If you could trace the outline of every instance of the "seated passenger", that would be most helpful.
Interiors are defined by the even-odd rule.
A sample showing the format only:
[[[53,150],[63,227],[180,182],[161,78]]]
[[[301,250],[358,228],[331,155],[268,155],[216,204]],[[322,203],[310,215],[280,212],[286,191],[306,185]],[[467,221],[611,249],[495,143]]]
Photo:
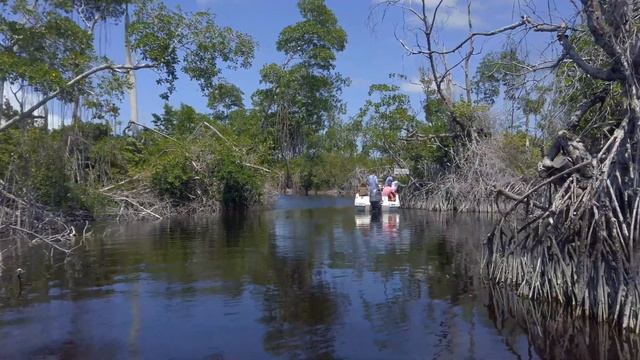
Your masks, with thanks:
[[[361,197],[368,196],[368,189],[367,184],[363,183],[361,183],[358,191],[358,195]]]
[[[383,196],[387,196],[388,200],[388,201],[392,202],[395,201],[395,193],[392,187],[390,186],[385,186],[383,189],[382,194]]]

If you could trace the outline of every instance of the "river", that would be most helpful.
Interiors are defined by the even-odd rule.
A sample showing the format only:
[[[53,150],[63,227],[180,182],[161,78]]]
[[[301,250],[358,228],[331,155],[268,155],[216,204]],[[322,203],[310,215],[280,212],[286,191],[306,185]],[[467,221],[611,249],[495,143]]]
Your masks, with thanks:
[[[377,220],[353,210],[350,199],[327,197],[281,197],[273,209],[215,216],[129,224],[95,224],[93,235],[74,257],[50,259],[40,250],[21,249],[21,256],[5,254],[0,281],[0,358],[107,359],[267,359],[271,358],[416,359],[463,359],[614,358],[638,355],[637,338],[619,335],[613,328],[565,321],[551,310],[486,287],[478,273],[483,238],[491,229],[491,220],[477,215],[444,215],[410,209],[384,214]],[[25,270],[21,291],[14,272],[18,266]]]

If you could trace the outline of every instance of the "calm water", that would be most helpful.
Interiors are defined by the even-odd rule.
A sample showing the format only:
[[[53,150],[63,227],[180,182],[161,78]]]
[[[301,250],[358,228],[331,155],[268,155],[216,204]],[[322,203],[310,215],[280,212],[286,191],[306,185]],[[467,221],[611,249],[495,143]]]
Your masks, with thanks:
[[[0,285],[0,358],[157,359],[257,359],[280,358],[427,359],[615,358],[621,356],[637,356],[635,339],[618,338],[615,332],[603,327],[591,328],[560,320],[549,309],[532,307],[529,303],[485,287],[478,278],[478,263],[483,237],[491,229],[489,220],[472,216],[445,216],[419,211],[401,211],[372,222],[370,217],[353,211],[350,199],[282,197],[274,210],[250,212],[245,216],[233,215],[165,222],[97,226],[85,249],[73,259],[48,261],[41,249],[5,252]],[[24,289],[20,293],[15,273],[18,266],[26,270]]]

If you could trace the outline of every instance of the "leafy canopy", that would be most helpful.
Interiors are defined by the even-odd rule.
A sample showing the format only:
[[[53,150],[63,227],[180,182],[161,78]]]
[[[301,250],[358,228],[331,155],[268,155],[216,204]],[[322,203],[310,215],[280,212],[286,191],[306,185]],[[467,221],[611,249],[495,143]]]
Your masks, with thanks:
[[[20,84],[43,96],[69,103],[82,96],[86,105],[98,113],[110,112],[117,115],[117,110],[113,110],[115,97],[122,96],[130,85],[125,76],[126,66],[116,64],[114,59],[99,54],[94,42],[94,27],[97,22],[104,21],[118,22],[125,13],[128,2],[134,10],[127,40],[141,62],[134,65],[135,69],[152,68],[158,73],[157,83],[165,87],[161,95],[166,100],[175,89],[175,82],[181,72],[197,82],[204,94],[219,92],[220,77],[223,66],[232,69],[250,66],[256,45],[251,37],[227,27],[218,26],[212,13],[204,11],[189,13],[178,8],[170,8],[158,0],[151,0],[127,2],[119,0],[101,1],[68,0],[46,1],[9,0],[0,2],[0,48],[0,79],[13,85]]]
[[[338,114],[344,110],[343,102],[339,97],[342,87],[348,84],[348,79],[332,71],[335,66],[336,52],[344,50],[346,43],[346,32],[338,25],[336,17],[323,0],[300,0],[297,5],[304,20],[283,29],[277,41],[277,49],[287,55],[283,65],[267,64],[260,70],[261,82],[266,87],[255,92],[252,97],[254,107],[259,110],[264,119],[264,127],[275,145],[274,151],[282,158],[287,159],[300,155],[306,151],[311,151],[316,136],[325,130],[331,123],[336,121]]]

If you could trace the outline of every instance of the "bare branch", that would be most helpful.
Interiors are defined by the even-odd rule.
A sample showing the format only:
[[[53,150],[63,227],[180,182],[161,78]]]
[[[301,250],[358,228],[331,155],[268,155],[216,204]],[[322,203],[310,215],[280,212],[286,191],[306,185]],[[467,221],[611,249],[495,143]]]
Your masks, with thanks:
[[[145,208],[141,205],[133,200],[125,197],[107,193],[104,194],[111,196],[116,200],[125,201],[139,208],[145,212],[155,217],[160,220],[162,220],[162,217],[155,213]]]
[[[52,93],[43,97],[42,99],[25,111],[7,121],[5,124],[0,125],[0,131],[4,130],[17,122],[30,117],[34,112],[53,99],[57,97],[62,93],[64,89],[72,86],[99,72],[108,70],[112,71],[133,70],[156,67],[156,64],[142,64],[130,66],[124,65],[105,64],[91,69],[77,76],[73,79],[67,82],[63,88],[60,88]]]
[[[215,132],[214,133],[225,141],[225,143],[231,147],[236,151],[238,151],[237,147],[236,147],[225,137],[222,134],[219,130],[207,122],[203,122],[203,124]]]
[[[572,115],[567,125],[567,128],[573,128],[577,125],[580,120],[590,109],[596,105],[604,102],[609,94],[609,90],[605,90],[598,93],[592,97],[586,100],[579,105],[576,110]]]
[[[587,74],[593,78],[605,81],[611,81],[622,80],[625,78],[623,74],[617,72],[612,68],[606,69],[608,70],[601,69],[588,63],[577,53],[566,35],[565,31],[562,29],[558,31],[558,38],[567,56],[576,63],[577,66]]]
[[[17,226],[11,225],[9,225],[9,227],[29,234],[33,236],[34,236],[40,240],[45,242],[51,246],[67,254],[68,254],[72,251],[71,250],[63,248],[46,238],[45,237],[26,229]]]
[[[444,55],[451,54],[459,50],[466,44],[476,37],[482,36],[483,37],[487,37],[492,36],[522,27],[530,23],[528,18],[524,17],[521,21],[496,29],[492,31],[482,32],[474,32],[470,34],[461,42],[451,49],[439,51],[437,50],[427,50],[427,51],[420,49],[414,50],[410,50],[411,54],[416,54],[429,55],[433,54]]]
[[[474,43],[472,37],[469,42],[469,47],[464,59],[465,90],[467,103],[472,103],[471,92],[470,64],[470,60],[473,55],[474,51]],[[471,0],[467,0],[467,15],[469,35],[473,33],[472,21],[471,12]]]
[[[141,122],[136,122],[130,121],[127,127],[128,129],[131,125],[135,125],[155,133],[159,135],[175,142],[182,145],[178,140],[153,128],[152,128],[140,123]]]
[[[611,38],[612,32],[604,21],[604,14],[600,2],[597,0],[581,0],[584,9],[583,10],[586,15],[588,27],[597,45],[604,50],[611,59],[618,59],[621,55],[620,50],[616,48]]]
[[[510,192],[509,192],[502,188],[497,187],[495,190],[497,196],[501,195],[502,196],[506,197],[506,198],[517,202],[521,202],[525,200],[529,201],[531,205],[541,210],[547,211],[549,207],[546,207],[538,202],[534,200],[528,199],[524,199],[524,198]]]
[[[431,21],[430,28],[429,26],[428,30],[431,35],[433,32],[433,28],[435,25],[436,20],[438,12],[440,8],[443,3],[443,0],[439,0],[439,1],[434,10]],[[422,5],[423,16],[426,21],[426,4],[425,0],[422,0]]]

